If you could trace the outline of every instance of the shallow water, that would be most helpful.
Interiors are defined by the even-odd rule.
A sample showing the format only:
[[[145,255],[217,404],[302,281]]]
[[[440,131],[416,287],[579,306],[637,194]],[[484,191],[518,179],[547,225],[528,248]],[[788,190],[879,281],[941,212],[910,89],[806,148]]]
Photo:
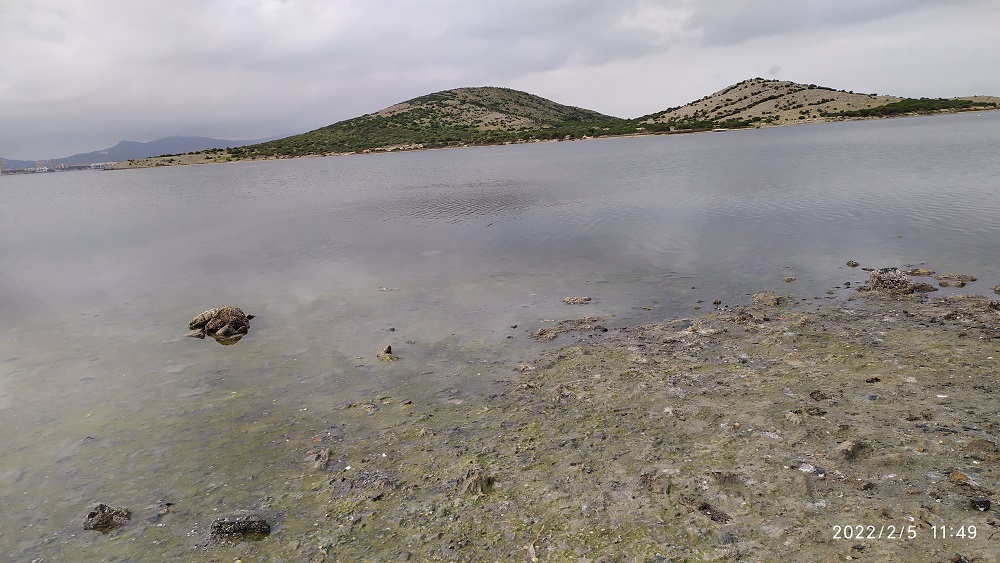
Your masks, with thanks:
[[[806,299],[843,297],[842,281],[862,282],[867,274],[844,265],[850,259],[870,267],[926,262],[938,270],[974,274],[981,279],[962,291],[988,293],[1000,280],[995,248],[1000,236],[999,176],[1000,112],[742,131],[139,170],[1,177],[0,186],[0,417],[6,430],[0,438],[0,552],[12,560],[61,560],[69,550],[107,559],[129,551],[79,525],[97,501],[142,508],[184,500],[195,518],[212,512],[200,507],[243,509],[290,488],[286,478],[301,471],[302,443],[321,429],[338,423],[335,405],[393,396],[428,401],[475,401],[489,394],[496,380],[510,378],[514,363],[533,359],[542,347],[526,334],[549,320],[599,315],[607,326],[623,326],[709,310],[714,299],[739,305],[754,291],[768,289]],[[256,315],[248,336],[232,347],[183,337],[188,320],[204,309],[235,304]],[[164,553],[174,553],[200,540],[181,529],[158,539]],[[389,365],[376,360],[374,353],[388,343],[402,359]],[[593,296],[592,305],[567,306],[563,296]],[[356,425],[342,431],[362,434],[370,430]]]

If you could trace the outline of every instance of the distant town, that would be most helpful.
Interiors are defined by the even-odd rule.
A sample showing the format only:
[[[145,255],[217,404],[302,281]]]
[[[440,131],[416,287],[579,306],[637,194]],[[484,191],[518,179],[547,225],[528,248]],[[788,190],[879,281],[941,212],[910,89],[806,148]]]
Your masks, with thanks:
[[[55,164],[49,161],[36,161],[32,167],[4,167],[2,162],[0,162],[0,175],[32,174],[37,173],[60,172],[68,171],[91,170],[101,170],[116,163],[117,162],[106,162],[86,164],[71,164],[61,163]]]

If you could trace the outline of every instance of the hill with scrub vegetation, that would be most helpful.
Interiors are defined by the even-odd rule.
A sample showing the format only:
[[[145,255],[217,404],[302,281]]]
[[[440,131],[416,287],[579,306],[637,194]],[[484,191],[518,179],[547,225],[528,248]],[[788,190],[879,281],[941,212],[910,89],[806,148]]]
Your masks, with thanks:
[[[633,119],[616,117],[585,109],[561,104],[526,92],[496,87],[477,87],[452,89],[418,97],[369,114],[335,123],[306,133],[246,146],[126,161],[116,167],[122,168],[259,159],[515,143],[641,134],[659,134],[797,124],[1000,108],[1000,97],[978,96],[959,98],[904,98],[888,95],[858,93],[809,84],[754,78],[728,87],[690,103]]]
[[[622,134],[630,126],[627,120],[602,114],[595,111],[564,105],[522,91],[493,87],[452,89],[423,96],[391,106],[374,113],[343,121],[304,134],[232,150],[234,157],[293,156],[402,149],[429,148],[465,145],[484,145],[531,140],[544,140],[602,134]]]
[[[653,130],[662,130],[665,126],[671,130],[759,127],[863,118],[886,117],[901,115],[997,108],[1000,104],[1000,98],[983,96],[950,99],[904,98],[888,95],[858,93],[809,84],[756,78],[735,84],[689,104],[638,118],[636,122]]]

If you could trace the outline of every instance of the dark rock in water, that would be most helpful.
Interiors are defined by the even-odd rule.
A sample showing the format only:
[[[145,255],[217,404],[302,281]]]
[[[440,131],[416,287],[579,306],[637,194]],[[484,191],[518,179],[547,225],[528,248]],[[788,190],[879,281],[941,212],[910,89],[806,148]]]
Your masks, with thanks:
[[[195,317],[189,324],[190,333],[186,336],[204,339],[206,335],[212,337],[221,344],[226,345],[236,344],[249,330],[249,321],[255,316],[245,314],[243,310],[237,307],[225,306],[224,307],[211,309],[204,312]]]
[[[920,277],[926,277],[934,275],[935,272],[926,268],[913,268],[905,272],[908,276]]]
[[[87,516],[82,527],[86,530],[96,530],[104,532],[113,530],[125,525],[129,521],[131,514],[128,509],[119,507],[114,507],[101,503],[96,506]]]
[[[913,292],[918,293],[927,293],[931,292],[938,291],[938,288],[930,284],[920,282],[922,283],[914,283],[912,287],[913,287]]]
[[[571,297],[566,297],[562,300],[567,304],[576,305],[580,305],[589,303],[593,300],[591,297],[581,296],[569,296]]]
[[[392,353],[391,346],[388,345],[376,353],[376,357],[381,361],[388,362],[394,361],[398,359],[398,357]]]
[[[850,260],[846,263],[849,267],[854,268],[855,268],[859,266],[859,264],[858,262],[853,260]]]
[[[976,277],[971,275],[954,273],[947,273],[934,276],[939,282],[951,282],[953,285],[957,283],[971,283],[977,281]],[[962,288],[962,285],[958,286]]]
[[[270,525],[260,515],[251,511],[241,510],[223,516],[213,521],[211,525],[211,534],[214,539],[259,539],[269,534],[271,530]]]

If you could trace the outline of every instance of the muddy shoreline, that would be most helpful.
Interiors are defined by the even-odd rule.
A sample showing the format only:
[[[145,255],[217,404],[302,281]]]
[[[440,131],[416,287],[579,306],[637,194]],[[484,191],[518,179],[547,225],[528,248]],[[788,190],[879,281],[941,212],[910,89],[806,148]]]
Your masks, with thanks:
[[[362,404],[341,405],[335,419],[376,428],[375,438],[357,441],[331,427],[302,447],[307,468],[301,479],[315,505],[316,528],[307,531],[287,521],[286,532],[248,551],[296,560],[587,561],[830,561],[834,560],[997,561],[1000,548],[998,402],[999,304],[983,296],[941,297],[868,295],[807,311],[788,306],[761,304],[605,333],[591,322],[575,324],[573,345],[551,351],[534,363],[516,366],[523,374],[506,383],[502,393],[480,400],[419,404],[386,395]],[[276,499],[266,508],[289,519],[303,504]]]
[[[209,150],[174,155],[156,156],[122,161],[103,168],[107,171],[172,166],[177,166],[294,159],[301,158],[318,158],[336,156],[350,156],[362,154],[380,154],[384,153],[480,147],[544,143],[568,142],[561,139],[543,140],[536,139],[495,144],[470,144],[458,146],[426,148],[422,145],[407,145],[375,147],[361,151],[341,153],[337,152],[293,156],[259,157],[242,159],[233,157],[228,151],[215,151]],[[778,125],[764,125],[746,128],[745,130],[778,127],[812,125],[850,121],[865,121],[975,112],[1000,111],[996,108],[978,107],[974,109],[954,109],[876,117],[843,117],[827,118],[811,117],[802,121],[791,122]],[[651,136],[680,135],[711,132],[711,129],[700,129],[642,133],[634,133],[574,139],[569,142],[602,139],[618,139]]]
[[[255,430],[268,446],[257,454],[277,461],[266,474],[249,473],[246,482],[215,482],[196,495],[133,509],[130,523],[106,535],[84,535],[87,546],[69,537],[64,549],[130,561],[152,556],[212,561],[831,561],[835,560],[1000,561],[1000,451],[997,360],[1000,356],[1000,303],[983,296],[888,295],[874,290],[818,306],[794,297],[759,298],[700,316],[624,328],[606,328],[599,319],[586,316],[556,323],[554,347],[530,363],[494,366],[494,394],[474,397],[455,389],[435,398],[408,394],[404,385],[356,402],[330,405],[308,433],[288,425]],[[254,541],[210,542],[210,523],[226,510],[251,510],[269,523],[271,534]],[[577,315],[587,312],[586,305],[566,308]],[[387,369],[406,365],[404,360],[381,364]],[[290,420],[288,413],[274,412],[270,418]],[[220,445],[222,458],[236,454]]]

